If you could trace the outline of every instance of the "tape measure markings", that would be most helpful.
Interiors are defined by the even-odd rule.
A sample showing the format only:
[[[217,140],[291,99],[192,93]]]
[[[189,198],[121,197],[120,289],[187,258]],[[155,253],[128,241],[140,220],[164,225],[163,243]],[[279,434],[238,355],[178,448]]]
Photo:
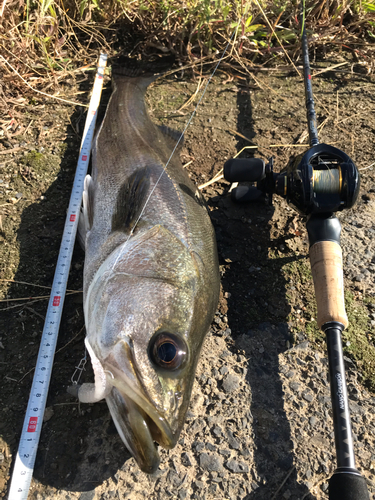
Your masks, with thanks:
[[[8,500],[27,500],[33,472],[47,398],[58,334],[75,240],[77,230],[85,176],[86,176],[91,149],[96,119],[103,83],[103,77],[107,58],[106,54],[100,54],[98,66],[80,148],[79,158],[63,234],[44,326],[33,381],[12,477]]]

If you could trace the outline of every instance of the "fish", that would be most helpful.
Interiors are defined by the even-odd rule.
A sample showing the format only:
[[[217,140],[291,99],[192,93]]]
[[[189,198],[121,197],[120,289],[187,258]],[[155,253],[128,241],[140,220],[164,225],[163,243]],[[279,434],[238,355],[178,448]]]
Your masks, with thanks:
[[[146,107],[145,94],[149,85],[155,78],[155,73],[136,65],[126,67],[118,65],[112,69],[112,92],[104,118],[94,139],[91,172],[84,180],[83,204],[79,226],[79,234],[85,250],[83,285],[83,300],[86,331],[85,343],[94,370],[94,383],[84,383],[77,389],[80,402],[91,403],[105,399],[118,433],[143,472],[154,473],[160,462],[157,444],[166,449],[172,449],[178,441],[190,400],[199,354],[217,308],[220,284],[218,258],[214,231],[203,197],[182,166],[177,145],[180,134],[165,126],[158,126],[151,120]]]

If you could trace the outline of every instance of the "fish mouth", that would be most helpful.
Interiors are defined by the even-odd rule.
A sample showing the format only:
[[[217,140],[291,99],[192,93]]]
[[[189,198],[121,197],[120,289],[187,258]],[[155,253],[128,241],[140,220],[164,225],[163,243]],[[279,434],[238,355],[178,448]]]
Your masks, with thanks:
[[[112,390],[105,398],[117,430],[123,441],[137,462],[142,471],[151,474],[157,470],[160,460],[155,441],[165,448],[169,449],[174,447],[177,441],[179,433],[173,433],[167,421],[146,398],[139,388],[129,381],[124,373],[110,363],[105,363],[105,370],[112,386]]]

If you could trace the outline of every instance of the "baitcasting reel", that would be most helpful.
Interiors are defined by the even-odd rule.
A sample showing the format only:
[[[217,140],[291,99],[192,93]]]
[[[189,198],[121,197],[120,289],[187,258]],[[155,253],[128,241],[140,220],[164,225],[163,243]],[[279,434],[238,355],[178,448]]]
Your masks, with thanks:
[[[224,178],[230,182],[257,182],[257,186],[240,186],[232,190],[232,199],[236,202],[247,202],[256,200],[265,194],[268,198],[269,203],[272,204],[272,195],[276,193],[286,199],[288,203],[302,215],[306,215],[337,212],[353,206],[357,200],[360,184],[359,173],[354,163],[349,156],[337,148],[324,144],[316,144],[305,153],[297,157],[280,173],[273,173],[273,159],[266,165],[262,159],[255,158],[243,159],[229,159],[224,166]]]

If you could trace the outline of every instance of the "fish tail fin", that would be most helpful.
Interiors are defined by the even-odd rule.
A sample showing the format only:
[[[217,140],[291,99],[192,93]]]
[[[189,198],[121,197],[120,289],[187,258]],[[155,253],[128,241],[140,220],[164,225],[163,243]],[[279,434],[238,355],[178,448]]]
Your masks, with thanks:
[[[141,78],[148,79],[152,81],[172,67],[175,60],[175,55],[164,56],[154,60],[145,62],[136,59],[123,56],[119,57],[112,65],[112,78],[117,79],[122,77],[129,78]]]

